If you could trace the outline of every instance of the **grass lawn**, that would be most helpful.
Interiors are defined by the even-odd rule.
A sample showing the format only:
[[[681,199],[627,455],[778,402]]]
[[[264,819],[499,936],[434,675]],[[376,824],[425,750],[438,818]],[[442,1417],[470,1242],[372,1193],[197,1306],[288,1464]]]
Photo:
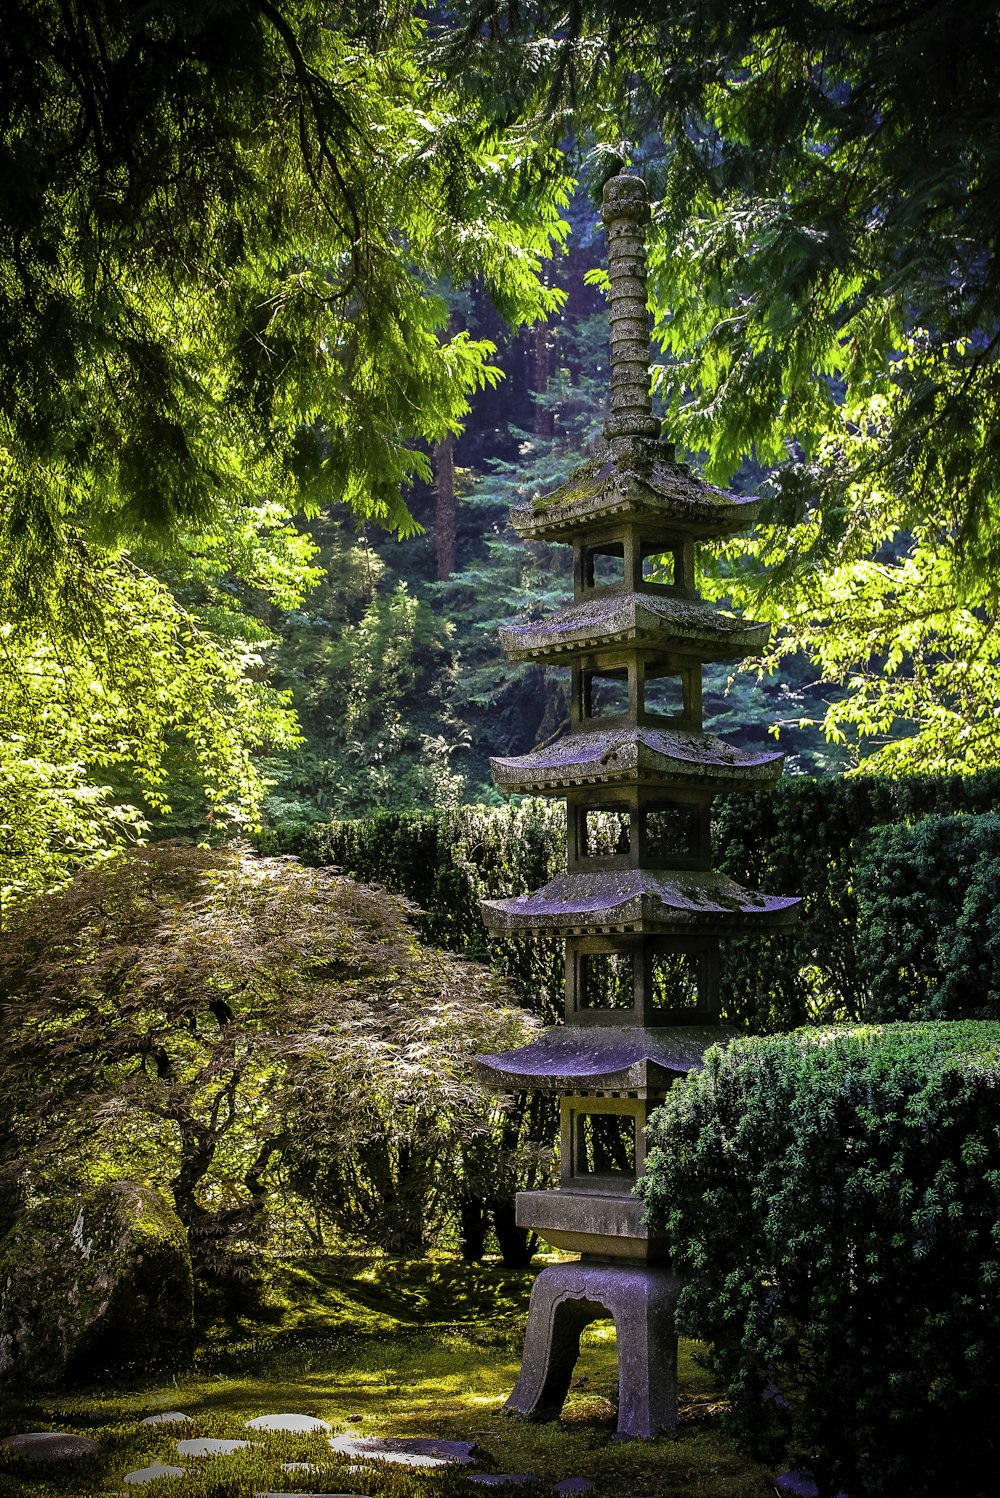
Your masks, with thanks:
[[[676,1432],[657,1441],[620,1443],[615,1440],[616,1355],[613,1326],[599,1322],[586,1332],[573,1389],[559,1423],[535,1424],[505,1417],[500,1410],[517,1374],[533,1271],[523,1273],[440,1258],[412,1261],[338,1258],[276,1273],[265,1297],[247,1295],[244,1306],[203,1306],[202,1340],[195,1368],[173,1380],[4,1399],[0,1433],[61,1428],[100,1439],[101,1455],[71,1464],[38,1465],[0,1454],[0,1496],[135,1494],[158,1498],[248,1498],[256,1492],[365,1493],[375,1498],[463,1498],[492,1490],[469,1485],[462,1470],[418,1472],[381,1464],[352,1472],[346,1459],[335,1458],[323,1437],[245,1432],[245,1421],[264,1412],[294,1412],[320,1416],[339,1434],[434,1436],[478,1442],[474,1471],[532,1473],[548,1484],[571,1475],[591,1478],[600,1498],[669,1494],[690,1498],[774,1498],[771,1474],[740,1459],[720,1431],[718,1396],[708,1375],[693,1361],[691,1344],[681,1344],[681,1422]],[[178,1458],[175,1440],[201,1435],[254,1440],[253,1449],[210,1459]],[[188,1468],[188,1475],[125,1488],[123,1475],[156,1462]],[[142,1427],[138,1421],[157,1410],[182,1410],[194,1418],[189,1427]],[[284,1472],[281,1463],[307,1461],[321,1470]]]

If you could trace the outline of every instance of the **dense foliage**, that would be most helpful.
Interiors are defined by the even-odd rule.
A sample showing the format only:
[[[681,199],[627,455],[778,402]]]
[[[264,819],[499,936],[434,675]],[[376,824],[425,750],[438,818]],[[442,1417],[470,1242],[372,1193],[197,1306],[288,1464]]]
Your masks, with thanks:
[[[549,0],[469,0],[463,28],[441,36],[441,47],[464,56],[469,90],[490,101],[498,119],[533,112],[559,134],[567,115],[590,128],[598,176],[637,160],[656,196],[652,259],[658,335],[666,357],[657,374],[671,430],[717,481],[727,482],[752,456],[755,482],[765,477],[773,503],[747,563],[743,541],[731,549],[713,586],[779,626],[768,667],[788,672],[789,658],[805,652],[835,692],[816,716],[833,741],[862,745],[872,770],[973,771],[1000,760],[996,706],[1000,379],[1000,262],[997,258],[1000,24],[993,0],[879,6],[860,0],[760,0],[735,6],[711,0],[597,0],[567,9]]]
[[[988,1019],[1000,1016],[1000,929],[1000,817],[989,814],[963,817],[930,816],[913,824],[877,828],[856,863],[855,888],[858,907],[858,950],[872,993],[865,1013],[874,1020]]]
[[[562,805],[529,799],[499,807],[463,806],[432,813],[380,813],[371,818],[279,828],[259,839],[263,850],[295,853],[307,862],[338,867],[364,882],[377,883],[414,901],[424,913],[417,918],[424,939],[489,963],[514,986],[522,1003],[550,1023],[562,1016],[563,958],[561,943],[534,937],[487,938],[480,911],[480,900],[528,892],[558,872],[565,859],[565,812]]]
[[[412,930],[406,901],[285,859],[261,860],[245,852],[162,844],[109,862],[15,914],[0,947],[0,988],[5,1038],[0,1077],[5,1109],[0,1178],[8,1202],[78,1189],[81,1182],[128,1178],[168,1188],[203,1269],[277,1233],[279,1242],[322,1244],[324,1227],[390,1249],[416,1251],[458,1218],[465,1199],[510,1195],[520,1174],[539,1168],[538,1154],[507,1129],[503,1105],[483,1094],[471,1078],[472,1055],[517,1044],[531,1021],[504,1002],[502,986],[479,966],[421,945]]]
[[[651,1218],[670,1238],[672,1261],[685,1279],[678,1310],[682,1330],[711,1344],[710,1360],[732,1397],[731,1427],[749,1451],[814,1471],[822,1498],[843,1489],[858,1498],[923,1498],[949,1491],[984,1498],[995,1490],[997,1443],[992,1413],[1000,1364],[996,1285],[1000,1269],[1000,1131],[995,1110],[1000,1067],[1000,1025],[964,1023],[802,1031],[790,1036],[744,1040],[708,1054],[706,1068],[673,1088],[651,1124],[652,1147],[640,1188]]]
[[[953,960],[952,943],[963,943],[972,976],[956,977],[966,998],[946,1011],[949,1018],[998,1013],[988,990],[972,997],[979,974],[992,971],[990,900],[992,869],[980,862],[976,826],[992,827],[991,819],[970,814],[992,812],[1000,799],[1000,777],[991,772],[977,776],[786,780],[772,792],[716,799],[714,821],[715,864],[751,888],[803,897],[801,920],[791,936],[733,938],[723,943],[723,1005],[728,1020],[761,1032],[863,1017],[872,1003],[893,1004],[897,988],[881,982],[893,960],[896,924],[904,912],[922,941],[919,983],[935,987],[942,964]],[[419,920],[428,939],[490,963],[513,983],[522,1001],[548,1021],[562,1012],[562,944],[537,938],[487,940],[479,913],[479,900],[535,889],[560,870],[565,854],[565,814],[562,805],[524,799],[517,807],[457,807],[435,813],[398,813],[323,825],[288,825],[269,835],[262,845],[342,868],[364,881],[378,882],[416,901],[426,913]],[[877,877],[883,846],[927,845],[927,818],[940,820],[942,858],[926,867],[919,881]],[[910,1009],[879,1008],[880,1018],[944,1016],[945,1010]],[[960,932],[948,931],[960,912],[966,875],[975,890]],[[921,908],[919,891],[937,884],[936,903]],[[937,919],[944,928],[933,934],[929,923]]]
[[[66,525],[85,523],[90,533],[132,541],[213,517],[223,496],[237,509],[264,494],[294,510],[334,495],[395,528],[407,524],[399,481],[429,468],[413,437],[440,438],[456,427],[465,393],[487,377],[488,348],[460,333],[441,338],[448,310],[426,283],[436,275],[483,276],[500,309],[516,321],[554,305],[538,275],[540,258],[561,231],[551,194],[539,181],[546,149],[484,129],[417,53],[422,31],[406,6],[237,3],[134,6],[126,0],[63,8],[47,0],[19,0],[2,45],[4,180],[3,401],[7,500],[3,533],[25,572],[24,539],[36,541],[45,561]]]

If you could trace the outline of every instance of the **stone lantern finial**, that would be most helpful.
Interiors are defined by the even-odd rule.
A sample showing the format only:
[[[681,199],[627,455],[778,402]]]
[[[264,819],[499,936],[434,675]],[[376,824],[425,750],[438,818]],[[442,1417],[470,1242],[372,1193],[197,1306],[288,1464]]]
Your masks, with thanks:
[[[654,437],[659,434],[659,423],[652,415],[649,370],[649,335],[645,227],[651,217],[645,184],[641,178],[619,175],[605,183],[601,216],[607,232],[609,278],[611,283],[611,415],[604,428],[605,436],[612,441],[617,438]]]

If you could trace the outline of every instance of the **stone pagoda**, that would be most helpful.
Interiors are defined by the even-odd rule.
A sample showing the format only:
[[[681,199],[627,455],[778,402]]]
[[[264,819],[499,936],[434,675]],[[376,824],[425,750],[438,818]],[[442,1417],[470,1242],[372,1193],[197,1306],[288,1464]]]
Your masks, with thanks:
[[[695,588],[695,543],[745,530],[756,518],[756,501],[709,487],[676,461],[651,412],[645,238],[649,209],[642,179],[621,175],[607,182],[603,204],[611,288],[611,413],[599,451],[563,487],[513,512],[520,536],[574,547],[574,601],[546,620],[506,628],[501,641],[511,660],[569,666],[571,674],[571,724],[568,736],[519,758],[492,760],[495,781],[503,792],[566,798],[568,814],[567,871],[535,893],[482,905],[489,931],[560,937],[566,940],[566,1022],[520,1050],[479,1059],[480,1077],[495,1089],[520,1093],[540,1089],[561,1098],[561,1175],[559,1189],[519,1193],[516,1220],[556,1248],[578,1252],[580,1259],[544,1268],[533,1287],[521,1374],[505,1409],[536,1418],[557,1418],[568,1389],[584,1325],[610,1315],[618,1328],[619,1436],[654,1436],[676,1424],[676,1345],[674,1309],[679,1283],[664,1260],[663,1245],[642,1222],[643,1204],[630,1191],[644,1164],[645,1122],[673,1082],[701,1063],[706,1047],[732,1035],[718,1024],[720,939],[783,928],[794,920],[798,901],[748,891],[711,867],[710,812],[714,794],[758,790],[781,777],[781,754],[745,752],[702,730],[701,674],[703,662],[735,661],[764,647],[768,627],[742,621],[700,601]]]

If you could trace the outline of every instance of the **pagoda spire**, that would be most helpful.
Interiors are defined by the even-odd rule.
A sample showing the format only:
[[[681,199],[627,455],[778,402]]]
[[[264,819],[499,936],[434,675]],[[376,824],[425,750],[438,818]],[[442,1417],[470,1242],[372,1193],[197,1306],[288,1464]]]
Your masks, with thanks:
[[[649,372],[650,352],[645,229],[651,216],[645,186],[641,178],[619,175],[609,180],[604,193],[601,217],[606,228],[610,289],[611,365],[611,413],[604,427],[605,436],[613,443],[619,438],[658,436],[659,424],[652,415]]]

